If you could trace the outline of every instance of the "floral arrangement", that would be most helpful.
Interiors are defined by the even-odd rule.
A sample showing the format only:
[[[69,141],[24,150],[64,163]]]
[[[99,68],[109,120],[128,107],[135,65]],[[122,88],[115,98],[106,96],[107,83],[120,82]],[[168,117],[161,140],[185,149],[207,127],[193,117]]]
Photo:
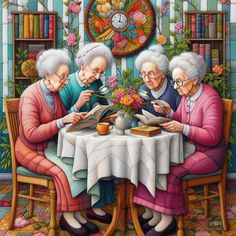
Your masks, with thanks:
[[[230,96],[227,94],[227,90],[229,86],[228,83],[227,78],[230,73],[231,69],[230,70],[230,65],[225,65],[227,66],[221,65],[217,65],[212,68],[212,72],[207,72],[205,76],[204,82],[209,84],[211,86],[217,90],[221,97],[225,98]]]
[[[149,6],[144,0],[137,0],[133,1],[129,0],[95,0],[93,4],[88,9],[88,23],[86,26],[89,37],[96,41],[101,41],[107,44],[111,48],[114,55],[124,55],[141,47],[148,40],[149,36],[153,34],[152,24],[150,24],[154,21],[154,17]],[[126,21],[122,23],[124,27],[119,30],[115,30],[112,24],[113,20],[110,19],[115,13],[121,13],[123,17],[127,18]],[[125,19],[119,18],[120,23]]]
[[[140,109],[141,109],[144,102],[142,98],[138,95],[137,91],[142,84],[143,84],[143,80],[139,78],[132,78],[132,71],[129,69],[126,70],[122,72],[122,75],[120,72],[120,78],[116,76],[111,75],[108,79],[108,85],[110,88],[110,92],[108,96],[107,94],[107,98],[114,104],[114,109],[117,110],[122,110],[132,116]]]

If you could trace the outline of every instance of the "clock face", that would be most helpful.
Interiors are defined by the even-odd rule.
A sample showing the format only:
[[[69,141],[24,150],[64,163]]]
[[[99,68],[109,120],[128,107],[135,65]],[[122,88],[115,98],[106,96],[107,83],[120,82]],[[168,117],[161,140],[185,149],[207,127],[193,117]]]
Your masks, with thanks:
[[[110,22],[113,29],[117,31],[124,31],[129,25],[128,17],[127,16],[125,12],[119,11],[121,12],[115,12],[112,16],[111,14]]]

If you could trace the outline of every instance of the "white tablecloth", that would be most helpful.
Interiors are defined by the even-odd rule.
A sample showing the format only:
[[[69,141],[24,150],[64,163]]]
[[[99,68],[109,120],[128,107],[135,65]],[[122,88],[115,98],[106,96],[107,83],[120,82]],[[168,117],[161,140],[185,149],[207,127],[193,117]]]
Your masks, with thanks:
[[[87,178],[87,191],[92,194],[97,191],[97,183],[99,179],[112,176],[120,178],[127,178],[138,187],[138,180],[145,185],[153,196],[155,196],[155,187],[166,190],[167,185],[165,176],[169,173],[170,165],[173,164],[183,163],[184,159],[183,143],[182,134],[178,133],[171,133],[163,131],[159,135],[152,137],[147,137],[131,134],[129,130],[126,130],[126,135],[122,136],[117,136],[114,128],[109,135],[102,136],[97,134],[95,130],[91,129],[82,130],[77,132],[70,133],[66,132],[66,127],[59,131],[57,151],[57,156],[61,157],[62,161],[73,166],[72,171],[73,177],[77,179],[83,179]]]

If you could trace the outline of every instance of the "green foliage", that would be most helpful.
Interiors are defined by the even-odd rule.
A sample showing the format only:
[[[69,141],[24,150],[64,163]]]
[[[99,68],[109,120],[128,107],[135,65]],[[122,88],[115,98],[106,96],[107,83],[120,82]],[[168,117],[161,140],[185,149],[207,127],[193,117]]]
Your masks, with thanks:
[[[23,48],[18,48],[16,54],[16,59],[15,72],[16,76],[21,76],[21,66],[24,61],[28,59],[28,50]]]

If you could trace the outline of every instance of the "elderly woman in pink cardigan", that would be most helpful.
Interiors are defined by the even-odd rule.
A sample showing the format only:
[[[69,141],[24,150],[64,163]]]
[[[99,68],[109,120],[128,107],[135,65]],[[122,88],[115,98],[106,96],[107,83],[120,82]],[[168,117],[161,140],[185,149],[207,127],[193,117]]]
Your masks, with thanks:
[[[145,186],[141,184],[136,191],[134,198],[134,202],[145,207],[146,211],[140,218],[143,223],[142,227],[147,236],[157,236],[175,233],[177,227],[173,216],[184,214],[186,210],[183,195],[181,191],[181,177],[188,174],[207,174],[219,170],[222,166],[225,160],[225,147],[222,134],[222,103],[220,98],[216,91],[208,85],[200,82],[204,79],[206,71],[206,66],[202,57],[192,52],[187,52],[175,57],[170,61],[169,67],[172,72],[173,79],[172,84],[182,97],[180,104],[176,112],[173,112],[169,104],[163,101],[159,101],[167,105],[166,115],[173,118],[173,121],[160,125],[169,132],[182,132],[184,136],[194,144],[196,149],[194,153],[185,159],[183,164],[172,167],[168,176],[168,183],[167,190],[163,191],[156,189],[156,195],[154,199]],[[163,109],[159,106],[154,104],[155,111],[164,113]]]
[[[56,187],[57,197],[57,210],[63,212],[60,222],[61,227],[66,230],[72,235],[80,235],[85,236],[91,233],[98,233],[99,229],[96,224],[88,221],[81,215],[79,210],[83,209],[87,209],[91,207],[90,197],[86,191],[74,198],[72,197],[69,184],[65,173],[61,168],[46,158],[44,152],[50,142],[54,140],[60,128],[69,123],[76,123],[85,118],[85,112],[67,114],[67,112],[63,105],[58,92],[66,85],[68,81],[70,60],[69,56],[65,51],[58,49],[50,49],[42,53],[39,57],[36,65],[39,75],[42,79],[28,87],[21,96],[19,107],[19,136],[16,143],[15,149],[17,161],[23,166],[32,171],[39,174],[47,175],[53,178]]]

